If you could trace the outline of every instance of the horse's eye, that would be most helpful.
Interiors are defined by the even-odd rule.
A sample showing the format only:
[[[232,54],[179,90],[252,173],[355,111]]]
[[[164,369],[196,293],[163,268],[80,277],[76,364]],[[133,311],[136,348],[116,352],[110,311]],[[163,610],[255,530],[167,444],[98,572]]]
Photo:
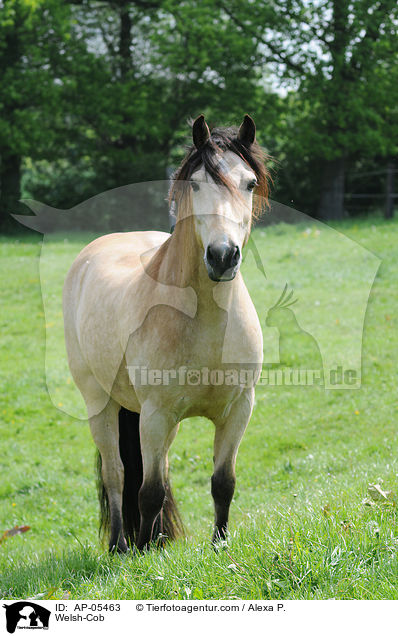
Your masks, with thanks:
[[[258,184],[256,179],[254,179],[250,181],[247,186],[247,190],[251,192],[251,191],[255,190],[254,189]]]
[[[194,192],[195,192],[199,191],[200,187],[198,183],[193,181],[192,180],[191,185]]]

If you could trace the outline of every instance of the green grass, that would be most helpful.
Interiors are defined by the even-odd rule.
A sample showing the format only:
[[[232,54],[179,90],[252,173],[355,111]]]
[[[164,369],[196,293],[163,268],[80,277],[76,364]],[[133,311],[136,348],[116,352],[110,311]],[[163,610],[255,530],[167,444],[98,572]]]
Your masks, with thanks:
[[[109,557],[97,542],[98,511],[94,473],[94,447],[86,424],[60,410],[80,411],[79,398],[67,380],[59,339],[52,335],[52,351],[46,353],[52,375],[48,394],[45,370],[46,333],[62,324],[57,313],[61,274],[74,253],[92,237],[77,235],[66,242],[59,235],[46,242],[49,270],[43,307],[39,274],[39,238],[0,239],[1,350],[0,439],[0,531],[27,523],[31,531],[0,542],[0,596],[6,598],[42,597],[60,598],[67,592],[73,598],[177,598],[370,599],[397,598],[398,562],[398,536],[397,517],[398,471],[396,433],[397,407],[398,298],[396,294],[398,222],[375,219],[337,223],[334,227],[367,249],[360,268],[355,268],[334,233],[323,226],[277,226],[255,230],[254,240],[264,258],[267,280],[262,277],[250,255],[244,266],[247,283],[259,313],[268,353],[275,345],[275,335],[265,326],[266,313],[288,280],[299,300],[296,315],[301,326],[313,334],[324,324],[323,354],[333,361],[334,351],[343,351],[343,359],[356,360],[360,302],[375,262],[370,251],[381,259],[366,311],[362,347],[362,384],[359,390],[327,390],[320,387],[258,387],[255,411],[241,445],[237,466],[237,490],[231,509],[231,536],[225,548],[215,553],[209,544],[213,517],[210,490],[213,425],[200,418],[185,421],[170,452],[172,483],[188,532],[187,538],[158,551],[138,556]],[[393,493],[392,499],[369,506],[363,503],[369,483],[378,483]]]

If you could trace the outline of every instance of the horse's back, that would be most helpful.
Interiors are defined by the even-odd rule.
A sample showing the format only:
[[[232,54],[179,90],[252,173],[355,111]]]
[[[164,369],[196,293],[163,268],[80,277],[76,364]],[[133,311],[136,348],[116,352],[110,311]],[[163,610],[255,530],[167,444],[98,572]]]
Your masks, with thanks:
[[[170,235],[164,232],[148,231],[111,234],[98,238],[85,247],[79,254],[72,265],[65,280],[63,295],[65,341],[70,367],[75,380],[87,401],[88,393],[92,393],[92,375],[96,378],[100,386],[109,394],[124,355],[123,344],[120,337],[121,312],[126,289],[132,286],[138,291],[138,281],[145,275],[144,263],[164,242]],[[94,393],[102,393],[94,388]],[[88,382],[89,390],[84,389]]]
[[[130,278],[134,275],[134,271],[142,267],[142,258],[156,250],[170,235],[163,232],[150,231],[142,232],[115,233],[99,237],[83,248],[73,263],[66,278],[64,286],[64,301],[66,296],[69,301],[73,300],[73,291],[81,296],[84,279],[89,279],[93,284],[96,279],[106,285],[111,280],[113,285],[123,281],[126,277]]]
[[[145,232],[137,232],[115,233],[99,237],[83,248],[72,266],[71,270],[72,274],[80,265],[88,262],[93,263],[92,258],[97,267],[109,266],[122,268],[125,267],[129,268],[136,265],[142,255],[160,246],[170,235],[164,232],[152,231]]]

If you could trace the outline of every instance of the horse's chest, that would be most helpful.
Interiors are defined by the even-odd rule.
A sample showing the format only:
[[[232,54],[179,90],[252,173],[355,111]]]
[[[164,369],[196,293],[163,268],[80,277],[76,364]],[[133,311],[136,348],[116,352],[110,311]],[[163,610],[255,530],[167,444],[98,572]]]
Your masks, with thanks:
[[[176,420],[193,415],[204,415],[212,419],[226,415],[232,403],[241,393],[244,386],[253,384],[258,365],[253,365],[251,358],[253,353],[253,340],[249,331],[243,329],[224,311],[220,311],[215,320],[210,321],[200,315],[192,319],[168,307],[160,306],[153,309],[146,322],[139,331],[130,338],[126,354],[127,365],[134,371],[134,377],[130,374],[130,380],[136,391],[141,403],[147,399],[154,399],[168,410],[172,411]]]
[[[220,309],[209,319],[207,315],[199,315],[192,319],[167,308],[158,307],[156,312],[163,317],[155,322],[158,326],[156,332],[150,330],[152,336],[142,339],[152,347],[152,351],[147,351],[148,355],[163,362],[169,360],[177,364],[208,365],[217,367],[225,363],[239,364],[261,362],[262,352],[262,345],[261,330],[257,329],[257,321],[254,325],[241,319],[235,312],[227,312]]]

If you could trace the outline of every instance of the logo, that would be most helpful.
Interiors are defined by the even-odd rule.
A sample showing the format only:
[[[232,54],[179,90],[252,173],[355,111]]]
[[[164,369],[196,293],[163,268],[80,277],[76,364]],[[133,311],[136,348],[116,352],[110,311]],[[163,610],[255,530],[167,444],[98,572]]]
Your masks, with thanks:
[[[48,629],[49,619],[51,612],[47,609],[35,603],[28,601],[19,601],[8,605],[4,604],[3,606],[6,611],[6,626],[8,633],[13,634],[16,629]]]

